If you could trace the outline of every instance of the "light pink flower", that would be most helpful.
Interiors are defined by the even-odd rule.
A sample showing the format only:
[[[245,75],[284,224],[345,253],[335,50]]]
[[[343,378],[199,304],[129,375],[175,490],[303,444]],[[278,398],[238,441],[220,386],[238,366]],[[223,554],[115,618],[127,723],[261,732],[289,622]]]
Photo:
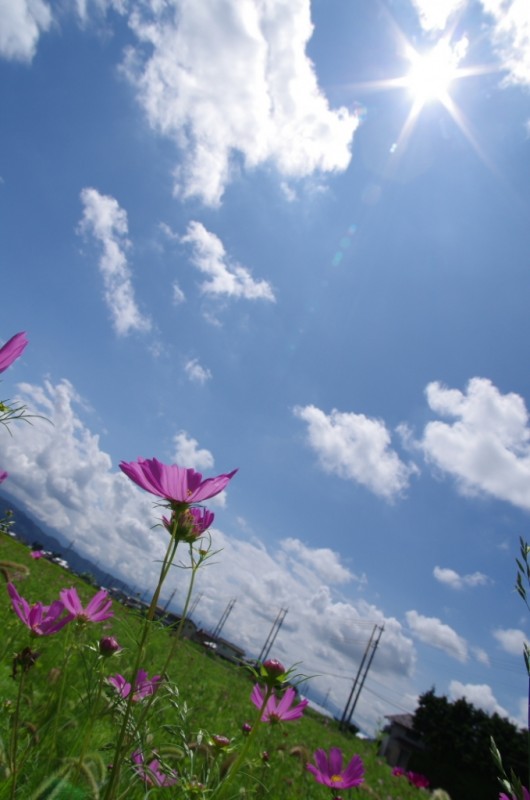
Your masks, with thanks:
[[[120,469],[133,481],[142,488],[149,492],[165,499],[174,504],[186,504],[199,503],[220,493],[238,470],[235,470],[228,474],[223,474],[214,478],[202,479],[202,474],[191,468],[185,468],[174,465],[166,465],[160,462],[156,458],[150,459],[139,458],[134,462],[120,462]]]
[[[0,373],[6,370],[22,353],[28,343],[25,332],[20,332],[11,337],[0,349]]]
[[[323,749],[317,749],[314,755],[316,766],[312,764],[307,764],[307,768],[314,776],[317,782],[334,789],[346,789],[358,786],[364,781],[364,766],[360,757],[356,754],[344,769],[342,768],[343,756],[341,749],[337,747],[331,747],[329,753],[329,757]]]
[[[133,702],[139,702],[146,696],[154,694],[162,680],[162,676],[157,675],[150,679],[144,670],[139,670],[136,681],[135,689],[132,698]],[[108,678],[108,682],[114,687],[122,698],[127,698],[131,691],[131,684],[120,674]]]
[[[82,622],[99,622],[107,619],[113,616],[111,609],[112,601],[108,597],[107,591],[101,590],[91,599],[84,609],[82,605],[76,589],[72,587],[73,588],[61,590],[60,597],[66,609],[72,617],[77,619]]]
[[[44,557],[44,551],[40,550],[33,550],[30,552],[30,556],[34,559],[39,559],[43,557]]]
[[[303,700],[293,707],[293,702],[296,696],[296,690],[290,686],[279,700],[274,694],[269,697],[261,718],[263,722],[293,721],[303,716],[303,711],[308,704],[308,700]],[[250,699],[257,708],[262,708],[265,699],[265,695],[259,684],[255,684]]]
[[[147,785],[160,786],[170,786],[175,784],[178,779],[175,772],[169,774],[162,771],[160,761],[155,758],[146,766],[143,754],[139,749],[132,754],[132,760],[135,765],[135,768],[138,775]]]
[[[64,605],[60,600],[55,601],[49,606],[45,606],[41,603],[37,603],[32,606],[20,595],[12,583],[8,583],[7,588],[11,601],[13,609],[19,618],[31,631],[35,635],[39,636],[50,635],[57,632],[72,619],[69,615],[60,618],[64,610]]]

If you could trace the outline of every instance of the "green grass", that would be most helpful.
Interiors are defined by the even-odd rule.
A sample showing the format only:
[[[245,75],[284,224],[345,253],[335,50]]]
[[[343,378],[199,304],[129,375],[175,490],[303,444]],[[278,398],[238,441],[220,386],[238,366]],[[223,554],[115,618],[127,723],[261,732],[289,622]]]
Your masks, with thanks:
[[[16,797],[20,800],[96,798],[97,794],[89,785],[91,776],[103,781],[117,732],[113,691],[106,684],[105,677],[118,672],[130,677],[133,654],[144,620],[115,602],[115,617],[104,624],[88,625],[81,635],[70,625],[54,636],[34,638],[31,646],[41,652],[36,664],[26,673],[21,708],[21,728],[19,751],[23,760]],[[182,639],[168,668],[168,685],[177,687],[178,697],[166,687],[158,691],[149,716],[145,747],[156,747],[162,757],[179,770],[193,762],[198,769],[211,767],[215,752],[208,744],[211,734],[221,734],[233,740],[235,754],[244,739],[241,724],[253,721],[256,711],[249,698],[253,682],[247,671],[209,654],[198,645]],[[382,800],[404,800],[425,797],[427,793],[409,786],[405,779],[392,777],[390,768],[377,756],[375,745],[339,731],[337,723],[309,709],[301,720],[282,725],[262,725],[248,764],[234,783],[232,797],[283,800],[330,798],[329,790],[316,783],[304,765],[317,747],[340,746],[348,759],[359,753],[365,764],[365,783],[360,789],[340,791],[343,797],[378,798]],[[56,600],[60,589],[75,585],[82,600],[88,600],[96,590],[45,559],[34,562],[24,544],[0,534],[0,560],[20,592],[30,603]],[[0,785],[0,798],[9,797],[5,753],[10,741],[10,729],[20,678],[12,678],[13,656],[29,643],[28,633],[11,608],[6,590],[0,591],[0,622],[4,634],[0,642],[0,689],[3,702],[0,729],[4,751],[0,753],[0,768],[4,773],[4,788]],[[170,632],[153,622],[143,666],[151,676],[160,670],[170,647]],[[86,748],[88,770],[77,769],[69,776],[70,785],[62,788],[52,778],[78,752],[89,735],[90,746]],[[103,660],[95,657],[99,637],[113,633],[124,648],[119,654]],[[147,793],[131,770],[124,798],[143,798]],[[154,789],[149,796],[164,798],[188,797],[178,787]],[[57,705],[56,696],[65,676],[63,704]],[[215,763],[222,772],[225,759],[234,758],[222,752]],[[101,669],[101,692],[98,696],[97,669]],[[88,722],[95,708],[97,713],[93,723]],[[269,761],[261,759],[265,750]]]

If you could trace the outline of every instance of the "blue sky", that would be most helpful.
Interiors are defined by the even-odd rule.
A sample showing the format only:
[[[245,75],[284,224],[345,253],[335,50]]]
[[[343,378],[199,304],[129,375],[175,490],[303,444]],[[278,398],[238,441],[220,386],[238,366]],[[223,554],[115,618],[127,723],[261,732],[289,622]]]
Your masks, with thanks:
[[[237,598],[223,632],[257,655],[280,608],[289,608],[273,654],[287,662],[301,661],[317,692],[341,710],[373,625],[385,628],[355,716],[370,731],[388,714],[414,710],[417,695],[431,688],[524,723],[527,691],[521,652],[529,621],[513,589],[519,536],[526,536],[530,508],[529,319],[530,9],[518,0],[391,0],[369,3],[334,0],[228,0],[203,2],[139,0],[0,0],[0,167],[2,291],[2,340],[23,329],[31,341],[22,358],[4,376],[2,392],[48,418],[2,436],[1,466],[10,473],[5,488],[38,519],[56,528],[82,552],[142,589],[152,587],[164,542],[150,498],[119,473],[118,461],[152,456],[211,474],[240,469],[228,489],[215,503],[214,541],[223,551],[199,578],[195,620],[213,628],[230,599]],[[182,600],[184,574],[176,569],[165,592]]]

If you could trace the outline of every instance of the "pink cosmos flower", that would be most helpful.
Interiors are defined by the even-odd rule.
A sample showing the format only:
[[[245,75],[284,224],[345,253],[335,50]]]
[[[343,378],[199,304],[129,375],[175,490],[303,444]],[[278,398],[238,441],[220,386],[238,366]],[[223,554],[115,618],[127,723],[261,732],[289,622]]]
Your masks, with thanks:
[[[22,353],[28,343],[25,332],[21,332],[16,334],[3,345],[0,349],[0,373],[6,370]]]
[[[60,593],[60,597],[66,609],[72,617],[77,619],[81,622],[99,622],[107,619],[113,616],[113,612],[110,610],[112,602],[108,597],[107,591],[101,590],[91,599],[84,609],[82,605],[76,589],[72,587],[69,589],[63,589]]]
[[[409,770],[406,774],[410,784],[418,788],[429,788],[430,783],[426,776]]]
[[[8,473],[5,471],[0,471],[0,483],[1,483],[8,477]]]
[[[43,557],[44,557],[44,551],[40,550],[34,550],[30,552],[30,556],[34,559],[39,559]]]
[[[179,520],[177,537],[185,541],[192,542],[201,537],[206,530],[210,527],[214,519],[214,513],[203,507],[191,507],[186,510]],[[173,516],[170,520],[165,515],[162,519],[164,527],[172,534],[173,529]]]
[[[176,465],[166,465],[160,462],[156,458],[150,459],[138,458],[137,462],[123,462],[119,464],[121,470],[134,482],[147,491],[165,499],[174,504],[186,504],[199,503],[220,493],[236,473],[237,469],[227,474],[223,474],[214,478],[202,479],[202,474],[191,468],[183,468]]]
[[[139,749],[132,754],[132,760],[135,765],[135,768],[138,775],[147,785],[156,786],[169,786],[174,785],[177,781],[177,775],[173,772],[169,774],[161,771],[160,761],[155,758],[149,764],[144,766],[145,763],[143,754]]]
[[[32,606],[20,595],[12,583],[8,583],[7,588],[11,601],[13,609],[19,618],[31,631],[34,635],[41,636],[50,635],[59,631],[72,618],[68,615],[60,618],[64,610],[64,605],[60,600],[55,601],[49,606],[45,606],[38,602]]]
[[[523,795],[523,800],[530,800],[530,794],[529,790],[525,787],[523,785],[522,789]],[[499,794],[499,800],[516,800],[515,794],[511,797],[510,797],[504,793]]]
[[[303,711],[308,704],[308,700],[303,700],[293,707],[293,702],[296,696],[295,688],[289,687],[285,692],[283,696],[279,699],[273,694],[269,697],[261,718],[263,722],[293,721],[303,716]],[[250,699],[257,708],[262,708],[265,699],[265,695],[258,683],[253,688]]]
[[[139,670],[137,676],[135,689],[132,698],[133,702],[139,702],[146,696],[154,694],[162,680],[162,676],[157,675],[150,679],[144,670]],[[118,674],[108,678],[108,682],[114,687],[122,698],[127,698],[131,691],[131,685],[122,675]]]
[[[337,747],[331,747],[329,753],[329,757],[323,749],[317,749],[314,755],[316,766],[312,764],[307,764],[307,768],[314,776],[317,782],[334,789],[346,789],[358,786],[364,781],[364,766],[360,757],[356,754],[344,769],[342,768],[343,756],[341,749]]]

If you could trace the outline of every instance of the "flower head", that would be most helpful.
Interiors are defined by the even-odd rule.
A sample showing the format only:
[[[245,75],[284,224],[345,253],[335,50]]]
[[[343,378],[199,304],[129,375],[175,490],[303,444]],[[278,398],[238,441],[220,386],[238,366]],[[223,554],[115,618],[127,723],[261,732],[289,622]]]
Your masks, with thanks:
[[[6,370],[22,353],[28,343],[25,332],[20,332],[11,337],[0,349],[0,373]]]
[[[192,543],[202,536],[205,531],[210,527],[214,519],[214,513],[203,507],[191,507],[186,509],[183,514],[176,513],[178,516],[178,523],[176,534],[178,539]],[[165,528],[173,535],[173,529],[174,515],[169,519],[163,516],[162,520]]]
[[[430,784],[429,780],[423,774],[414,772],[409,770],[406,774],[410,784],[418,788],[429,788]]]
[[[261,718],[263,722],[269,722],[290,721],[295,720],[301,717],[305,708],[308,704],[308,700],[303,700],[298,704],[293,706],[293,702],[296,696],[296,690],[290,686],[279,700],[273,693],[268,699]],[[257,708],[262,708],[263,704],[265,700],[265,696],[259,684],[255,684],[250,699]]]
[[[237,471],[220,475],[214,478],[202,479],[202,474],[191,468],[185,468],[174,465],[166,465],[160,462],[156,458],[150,459],[139,458],[134,462],[120,462],[120,469],[134,482],[142,488],[149,492],[165,499],[173,504],[186,504],[199,503],[220,493],[226,486]]]
[[[522,790],[522,796],[523,800],[530,800],[530,794],[529,790],[525,787],[523,785]],[[517,800],[517,799],[514,794],[510,797],[504,793],[499,794],[499,800]]]
[[[108,657],[113,655],[118,652],[122,649],[117,640],[114,636],[105,636],[100,639],[99,646],[99,651],[102,656]]]
[[[8,473],[5,471],[1,471],[0,469],[0,483],[1,483],[8,477]]]
[[[36,560],[40,559],[40,558],[44,557],[44,551],[42,550],[32,550],[30,553],[30,557]]]
[[[132,698],[133,702],[138,702],[147,696],[154,694],[159,685],[162,680],[162,676],[157,675],[150,679],[144,670],[139,670],[137,675],[135,689]],[[127,698],[131,691],[131,685],[122,675],[118,674],[108,678],[108,682],[114,687],[122,698]]]
[[[334,789],[345,789],[359,786],[364,780],[364,766],[360,757],[356,754],[344,769],[342,768],[343,756],[341,749],[337,747],[332,747],[329,752],[329,757],[323,749],[317,749],[314,755],[316,766],[308,763],[307,768],[314,776],[317,782]]]
[[[63,589],[60,593],[60,597],[66,609],[72,617],[82,622],[98,622],[103,621],[113,616],[111,609],[112,601],[108,598],[108,594],[106,590],[102,590],[95,594],[84,609],[82,605],[76,589],[72,587],[69,589]]]
[[[8,583],[7,588],[11,601],[13,609],[21,621],[30,629],[32,633],[38,636],[50,635],[59,631],[72,618],[68,615],[60,618],[64,610],[64,605],[60,600],[55,601],[49,606],[45,606],[39,602],[31,606],[18,592],[12,583]]]
[[[168,773],[162,771],[160,761],[156,758],[146,765],[142,751],[137,750],[132,755],[132,760],[135,766],[136,771],[139,777],[148,785],[157,786],[161,787],[174,785],[177,781],[177,777],[174,772]]]

